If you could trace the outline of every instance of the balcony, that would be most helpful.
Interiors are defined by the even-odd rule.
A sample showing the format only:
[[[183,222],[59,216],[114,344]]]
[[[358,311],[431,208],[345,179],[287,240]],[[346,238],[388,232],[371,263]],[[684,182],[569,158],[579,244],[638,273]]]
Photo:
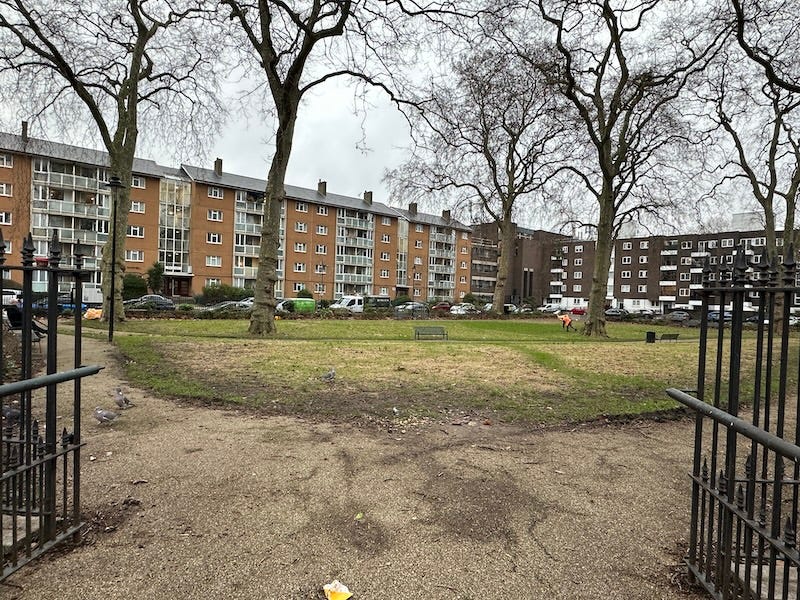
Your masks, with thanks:
[[[454,289],[456,285],[455,282],[447,280],[440,280],[436,281],[428,281],[428,288],[441,289]]]
[[[663,281],[659,281],[659,286],[662,287],[676,287],[677,285],[677,281],[673,280],[661,280]]]
[[[664,248],[666,249],[661,250],[660,255],[663,256],[677,256],[679,250],[675,249],[668,249]]]
[[[335,276],[335,282],[337,283],[370,285],[372,283],[372,279],[371,275],[362,274],[342,273],[337,273]]]
[[[675,302],[676,300],[676,296],[672,295],[673,296],[664,295],[660,295],[657,299],[661,302]]]
[[[264,202],[246,201],[237,200],[235,208],[237,212],[243,212],[252,213],[256,214],[263,215],[264,211]]]
[[[357,266],[372,266],[372,260],[370,257],[355,255],[349,255],[336,255],[336,262],[346,265]]]
[[[447,258],[451,259],[455,258],[455,251],[453,250],[433,249],[435,250],[429,250],[429,256],[441,258]]]
[[[261,235],[262,229],[262,225],[254,223],[234,223],[234,233],[240,233],[254,235]]]
[[[660,265],[660,270],[663,271],[676,271],[678,267],[677,265],[671,265],[668,264],[664,265]]]
[[[92,245],[100,245],[105,243],[108,238],[108,234],[94,231],[77,230],[69,228],[41,228],[33,227],[31,233],[33,238],[42,239],[52,239],[53,232],[57,231],[59,235],[59,240],[63,243],[78,243]]]
[[[373,243],[372,239],[360,237],[346,237],[336,236],[336,244],[342,246],[346,246],[360,248],[373,248]]]
[[[559,266],[559,267],[550,269],[550,273],[556,274],[560,274],[564,272],[564,271],[563,267]]]
[[[110,209],[94,204],[77,203],[58,200],[33,200],[32,207],[34,212],[45,212],[49,214],[58,214],[72,216],[78,216],[96,218],[110,218]]]
[[[347,227],[352,228],[364,230],[368,230],[372,229],[372,224],[370,220],[366,219],[361,219],[349,217],[337,217],[337,225],[343,225]]]
[[[430,241],[435,242],[439,242],[446,243],[452,245],[455,243],[455,235],[453,234],[432,233],[429,237]]]
[[[255,257],[259,256],[260,246],[256,245],[234,245],[234,254],[242,256]]]
[[[33,179],[34,183],[38,183],[58,188],[73,189],[79,189],[91,191],[97,191],[100,187],[97,179],[67,174],[44,172],[33,172]]]
[[[696,251],[691,253],[690,257],[695,258],[702,258],[711,256],[711,253],[707,251]]]
[[[233,275],[250,279],[255,279],[257,272],[257,267],[233,267]]]

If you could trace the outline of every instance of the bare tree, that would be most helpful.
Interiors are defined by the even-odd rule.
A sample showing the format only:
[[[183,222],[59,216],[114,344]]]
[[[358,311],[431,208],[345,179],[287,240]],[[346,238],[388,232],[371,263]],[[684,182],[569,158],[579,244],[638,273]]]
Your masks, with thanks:
[[[694,33],[701,28],[695,23],[681,23],[667,13],[675,5],[657,0],[643,0],[634,4],[609,0],[537,0],[540,15],[552,29],[556,48],[561,58],[558,68],[550,72],[552,79],[576,112],[582,125],[584,139],[592,158],[569,167],[568,171],[581,182],[596,204],[596,254],[588,312],[582,333],[591,336],[606,336],[605,319],[606,288],[614,240],[621,225],[642,213],[659,214],[671,201],[667,174],[681,169],[673,157],[683,149],[688,151],[693,143],[687,121],[675,103],[690,77],[702,69],[714,47],[715,35],[709,39]]]
[[[416,31],[442,17],[456,14],[448,1],[421,4],[413,0],[313,0],[308,2],[290,3],[280,0],[222,0],[246,38],[246,45],[264,73],[276,118],[275,147],[268,174],[263,225],[255,290],[255,298],[249,330],[253,335],[267,335],[276,332],[274,287],[276,282],[279,245],[280,206],[285,198],[285,177],[292,150],[295,126],[301,101],[306,93],[334,77],[348,76],[383,89],[397,103],[402,102],[390,84],[394,71],[400,68],[401,54],[409,48],[408,42]]]
[[[735,22],[736,38],[740,46],[747,56],[762,68],[767,79],[772,85],[794,93],[800,93],[800,64],[797,59],[800,52],[800,7],[795,0],[731,0]]]
[[[497,225],[500,238],[496,284],[493,297],[493,308],[501,313],[506,295],[505,291],[514,245],[513,215],[523,202],[529,208],[539,208],[537,192],[562,161],[565,124],[553,91],[539,71],[530,69],[519,58],[496,47],[491,39],[484,38],[474,43],[476,49],[446,65],[446,74],[423,90],[425,98],[404,110],[410,120],[415,144],[408,162],[386,176],[392,181],[393,195],[416,193],[426,197],[447,195],[453,204],[490,217]]]
[[[34,111],[35,118],[58,114],[68,129],[75,129],[88,112],[108,153],[110,173],[120,178],[123,186],[111,220],[116,223],[116,234],[104,245],[102,262],[104,301],[104,315],[109,315],[112,263],[112,253],[116,255],[114,313],[123,320],[122,286],[132,167],[143,119],[162,135],[169,135],[171,128],[178,128],[187,139],[202,126],[213,130],[218,119],[224,112],[217,98],[213,63],[204,51],[205,41],[213,36],[208,26],[199,31],[188,26],[188,22],[207,13],[202,0],[173,0],[156,3],[144,0],[62,0],[56,3],[45,0],[0,0],[0,76],[6,101],[21,101],[26,110]],[[117,238],[117,251],[112,252],[111,239]]]

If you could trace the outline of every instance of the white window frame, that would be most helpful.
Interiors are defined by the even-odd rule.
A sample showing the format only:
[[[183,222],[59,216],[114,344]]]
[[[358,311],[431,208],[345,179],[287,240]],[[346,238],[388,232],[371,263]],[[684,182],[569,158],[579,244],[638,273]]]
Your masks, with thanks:
[[[622,250],[631,250],[632,248],[632,242],[628,241],[622,243]]]
[[[678,291],[678,296],[681,297],[688,297],[692,294],[689,288],[680,288]]]
[[[320,225],[318,224],[316,228],[316,233],[319,235],[327,235],[328,233],[328,227],[325,225]]]
[[[679,281],[690,281],[691,279],[691,274],[689,273],[680,273],[679,276]]]
[[[424,232],[424,227],[422,224],[418,223],[416,224],[415,225],[415,232],[419,233]]]
[[[577,271],[573,273],[573,279],[581,279],[583,278],[583,274],[582,271]]]
[[[381,242],[384,243],[390,243],[391,239],[390,235],[385,233],[383,235],[382,233]]]
[[[301,273],[305,273],[306,271],[306,266],[304,262],[295,262],[294,265],[293,271],[296,272]]]
[[[295,204],[295,210],[296,212],[307,213],[308,211],[308,204],[305,202],[300,201],[296,201]]]
[[[2,211],[0,214],[0,224],[5,225],[12,225],[13,216],[11,212],[6,211]],[[10,253],[9,246],[10,242],[6,241],[6,253]]]
[[[328,207],[323,205],[318,205],[317,208],[317,214],[323,216],[327,216],[328,214]]]
[[[13,168],[13,155],[8,153],[0,153],[0,167],[5,168]]]
[[[648,271],[646,270],[639,270],[638,276],[640,277],[638,278],[647,278],[648,276]]]
[[[390,226],[392,222],[392,221],[391,217],[386,216],[382,216],[381,219],[381,224],[386,226]]]
[[[387,269],[382,269],[380,272],[380,278],[384,279],[389,278],[389,270]]]
[[[631,271],[621,271],[620,275],[622,279],[627,279],[631,278]]]
[[[127,237],[138,238],[145,238],[144,229],[144,225],[128,225]]]
[[[423,243],[422,240],[415,240],[415,247],[416,249],[420,249],[423,247]]]
[[[582,266],[582,258],[575,258],[573,262],[573,265],[576,266]]]
[[[691,257],[681,257],[681,263],[679,263],[683,266],[690,266],[694,263]]]
[[[582,253],[584,249],[583,245],[576,245],[574,250],[576,254],[577,253]]]
[[[630,293],[630,285],[626,284],[624,284],[620,286],[620,292],[623,293]]]
[[[639,264],[647,264],[648,262],[648,256],[646,255],[640,255],[639,258]]]
[[[573,287],[573,292],[578,292],[578,293],[582,291],[582,285],[580,284],[574,284]]]
[[[13,196],[13,184],[9,183],[0,183],[0,196],[10,197]]]
[[[137,175],[132,175],[131,180],[131,187],[139,189],[146,189],[146,181],[144,177]]]
[[[327,255],[327,246],[324,244],[317,244],[315,248],[315,254],[322,255]]]
[[[639,284],[637,288],[637,292],[640,293],[647,293],[647,285],[645,284]]]
[[[632,260],[631,256],[623,256],[621,259],[621,264],[626,265],[632,264]]]
[[[692,241],[690,240],[683,240],[685,241],[681,241],[681,249],[688,250],[692,249]]]
[[[208,267],[221,268],[222,266],[222,256],[214,255],[206,255],[205,265]]]
[[[144,251],[140,250],[131,249],[125,251],[125,258],[126,262],[144,262]]]
[[[130,213],[145,214],[145,203],[141,201],[133,201],[132,199],[131,204]]]
[[[307,231],[307,223],[306,223],[302,221],[296,221],[295,223],[294,230],[295,232],[306,233]]]
[[[215,186],[208,186],[208,197],[218,199],[223,199],[224,197],[223,189]]]
[[[217,278],[206,278],[205,281],[205,285],[206,287],[213,286],[219,286],[221,283],[221,279]]]
[[[649,241],[647,240],[642,240],[644,241],[640,241],[640,249],[648,249],[649,247]]]
[[[207,214],[207,220],[215,222],[223,222],[223,212],[220,210],[212,209],[208,209]]]
[[[293,285],[293,293],[297,293],[305,289],[305,284],[302,282],[294,282]]]
[[[390,256],[389,252],[381,252],[380,259],[382,261],[388,261],[390,260]]]
[[[207,232],[207,236],[206,241],[207,244],[216,244],[214,245],[222,244],[222,234],[218,232]]]
[[[306,253],[307,251],[307,244],[303,242],[295,242],[294,245],[294,252],[301,253]]]

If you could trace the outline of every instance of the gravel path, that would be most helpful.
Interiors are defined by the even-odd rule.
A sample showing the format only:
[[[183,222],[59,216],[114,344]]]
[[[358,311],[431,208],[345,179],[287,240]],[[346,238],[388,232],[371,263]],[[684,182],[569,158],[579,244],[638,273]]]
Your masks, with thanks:
[[[99,426],[90,416],[95,405],[112,406],[111,390],[125,381],[114,356],[102,340],[85,340],[84,363],[106,365],[102,373],[85,381],[84,417],[85,453],[97,459],[83,461],[83,504],[91,525],[82,544],[68,552],[57,551],[27,566],[0,585],[0,597],[12,599],[217,598],[299,599],[320,598],[322,585],[336,578],[348,585],[356,599],[418,598],[449,599],[670,599],[691,597],[672,584],[688,522],[692,430],[689,421],[581,427],[571,431],[537,431],[479,423],[423,425],[390,432],[217,410],[159,399],[131,388],[128,395],[137,404],[112,425]]]

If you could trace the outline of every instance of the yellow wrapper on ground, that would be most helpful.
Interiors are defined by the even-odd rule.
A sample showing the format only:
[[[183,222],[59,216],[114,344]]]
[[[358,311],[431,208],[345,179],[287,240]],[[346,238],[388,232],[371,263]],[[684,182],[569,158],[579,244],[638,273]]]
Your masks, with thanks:
[[[324,585],[323,588],[327,600],[347,600],[353,595],[346,586],[337,580]]]

